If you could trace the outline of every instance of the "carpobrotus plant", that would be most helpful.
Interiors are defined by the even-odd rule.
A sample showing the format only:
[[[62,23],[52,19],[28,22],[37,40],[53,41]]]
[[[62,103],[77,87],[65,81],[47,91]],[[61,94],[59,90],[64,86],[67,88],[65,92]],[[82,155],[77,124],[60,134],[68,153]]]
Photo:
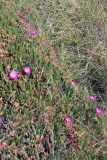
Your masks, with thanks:
[[[66,115],[65,118],[66,123],[69,124],[72,122],[72,117],[68,115]]]
[[[22,70],[24,74],[31,75],[32,71],[31,67],[28,65],[25,66],[25,68],[24,66]]]
[[[95,96],[89,96],[89,100],[94,102],[95,100],[96,102],[97,97]]]
[[[104,113],[103,109],[99,106],[98,106],[94,108],[94,112],[98,115],[103,115]]]
[[[19,75],[17,70],[13,70],[8,74],[9,80],[13,80],[17,79]]]

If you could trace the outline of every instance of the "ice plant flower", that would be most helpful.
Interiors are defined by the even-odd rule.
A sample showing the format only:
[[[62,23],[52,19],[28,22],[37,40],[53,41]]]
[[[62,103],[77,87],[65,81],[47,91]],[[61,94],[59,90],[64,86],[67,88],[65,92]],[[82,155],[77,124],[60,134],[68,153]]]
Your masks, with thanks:
[[[103,109],[100,107],[98,106],[94,108],[94,112],[98,115],[103,115],[104,113]]]
[[[13,80],[17,79],[19,74],[18,75],[18,71],[14,70],[12,71],[8,74],[9,80]]]
[[[66,115],[65,118],[66,123],[69,124],[72,122],[72,117],[68,115]]]
[[[20,21],[20,23],[25,25],[27,23],[26,20],[27,19],[21,18]]]
[[[18,17],[22,18],[24,15],[25,14],[21,11],[19,11],[17,15]]]
[[[96,96],[89,96],[89,100],[92,101],[96,101]]]
[[[71,84],[75,87],[79,86],[78,85],[78,82],[75,80],[71,80]]]
[[[38,32],[34,29],[32,29],[32,31],[30,33],[31,36],[35,36],[37,33]]]
[[[25,66],[23,69],[23,73],[26,74],[31,75],[32,71],[30,66]]]
[[[26,30],[29,35],[31,36],[35,36],[37,33],[37,29],[36,31],[30,23],[29,22],[26,26]]]

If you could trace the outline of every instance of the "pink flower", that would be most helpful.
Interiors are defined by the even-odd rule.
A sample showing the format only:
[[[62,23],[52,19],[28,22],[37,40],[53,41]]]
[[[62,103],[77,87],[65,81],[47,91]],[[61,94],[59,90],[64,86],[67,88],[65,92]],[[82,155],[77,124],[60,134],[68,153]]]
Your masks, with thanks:
[[[94,112],[98,115],[103,115],[104,113],[103,109],[100,107],[98,106],[94,108]]]
[[[21,11],[19,11],[17,15],[18,17],[22,18],[24,15],[25,14]]]
[[[26,74],[30,75],[32,72],[31,67],[29,66],[27,66],[23,68],[23,73]]]
[[[30,36],[35,36],[37,33],[37,31],[33,28],[31,24],[27,24],[26,26],[27,32]]]
[[[18,71],[14,70],[12,71],[8,74],[9,80],[14,80],[18,78]]]
[[[71,84],[75,87],[78,86],[78,82],[75,80],[71,80]]]
[[[37,33],[37,32],[34,28],[30,33],[31,36],[35,36]]]
[[[26,24],[26,19],[21,18],[20,21],[21,24]]]
[[[96,96],[89,96],[89,100],[92,101],[96,101]]]
[[[68,115],[66,115],[65,118],[67,124],[71,123],[72,119],[72,117]]]

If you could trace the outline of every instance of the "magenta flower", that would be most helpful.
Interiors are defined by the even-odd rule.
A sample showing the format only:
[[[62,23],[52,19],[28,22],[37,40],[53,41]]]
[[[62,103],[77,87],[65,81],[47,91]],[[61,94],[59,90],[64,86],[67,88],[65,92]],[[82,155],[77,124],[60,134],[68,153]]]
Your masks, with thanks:
[[[14,70],[12,71],[8,74],[9,80],[13,80],[17,79],[19,74],[18,75],[18,71]]]
[[[104,113],[103,109],[100,107],[98,106],[94,108],[94,112],[98,115],[103,115]]]
[[[27,32],[30,36],[35,36],[37,33],[37,31],[33,28],[31,24],[27,24],[26,26]]]
[[[26,19],[22,18],[20,19],[20,23],[25,25],[26,23]]]
[[[34,28],[30,33],[31,36],[35,36],[37,33],[37,32]]]
[[[23,68],[23,73],[26,74],[31,75],[32,71],[30,66],[27,66]]]
[[[17,15],[18,17],[22,18],[24,15],[25,14],[21,11],[19,11]]]
[[[71,84],[75,87],[79,86],[78,85],[78,82],[75,80],[71,80]]]
[[[66,115],[65,118],[67,124],[70,124],[72,121],[72,117],[68,115]]]
[[[96,101],[96,96],[89,96],[89,100],[92,101]]]

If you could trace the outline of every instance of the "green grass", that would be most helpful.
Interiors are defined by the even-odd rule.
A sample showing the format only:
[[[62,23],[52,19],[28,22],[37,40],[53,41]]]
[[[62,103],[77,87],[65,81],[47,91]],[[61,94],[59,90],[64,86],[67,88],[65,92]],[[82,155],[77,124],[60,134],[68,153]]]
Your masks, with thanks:
[[[107,160],[107,106],[107,89],[107,71],[106,67],[107,61],[106,29],[107,23],[107,2],[99,0],[98,2],[93,0],[49,0],[34,0],[9,0],[11,1],[1,0],[0,5],[0,20],[1,24],[0,29],[0,79],[0,115],[5,115],[7,120],[7,124],[4,124],[5,130],[1,126],[0,131],[0,160],[22,160],[26,159],[31,160],[94,160]],[[25,33],[25,26],[20,24],[17,14],[21,9],[24,13],[28,24],[29,22],[38,32],[37,36],[32,37]],[[50,137],[52,144],[50,153],[47,157],[43,152],[43,149],[41,137],[45,136]],[[10,81],[7,79],[8,71],[5,69],[7,65],[11,65],[11,69],[15,69],[19,71],[20,75],[18,79],[14,81]],[[32,67],[32,76],[30,77],[22,74],[22,68],[28,64]],[[92,110],[97,106],[101,106],[104,110],[104,116],[97,116]],[[73,119],[72,123],[69,125],[65,125],[65,115],[71,115]],[[74,80],[75,78],[79,83],[77,90],[70,84],[70,80]],[[88,98],[90,95],[96,95],[99,100],[95,102],[90,102]],[[74,140],[70,146],[65,147],[68,135]],[[49,45],[44,46],[40,43],[44,40],[47,41]],[[27,141],[25,138],[26,134],[28,134]],[[10,57],[14,59],[10,62]],[[14,39],[10,42],[12,36]],[[57,51],[57,57],[55,55]],[[3,142],[5,143],[3,148]]]

